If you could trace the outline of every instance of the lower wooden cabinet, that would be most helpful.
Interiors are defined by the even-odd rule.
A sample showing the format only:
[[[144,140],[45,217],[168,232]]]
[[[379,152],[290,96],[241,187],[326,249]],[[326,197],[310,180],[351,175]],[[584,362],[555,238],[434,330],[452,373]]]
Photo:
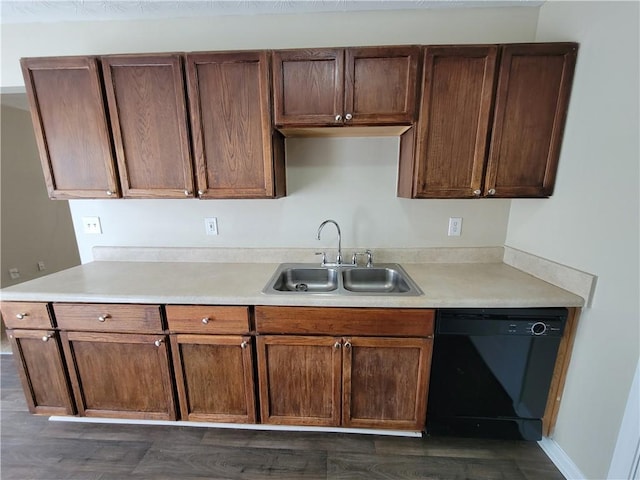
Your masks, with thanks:
[[[261,414],[263,423],[410,430],[423,430],[425,425],[428,378],[433,339],[427,338],[331,337],[285,336],[261,336],[257,338],[260,387]]]
[[[163,420],[176,420],[175,404],[170,371],[166,335],[154,334],[145,334],[78,332],[71,331],[61,333],[67,365],[79,414],[83,416],[121,418],[133,418]]]
[[[396,338],[354,337],[343,340],[342,350],[343,357],[342,400],[342,426],[357,428],[385,428],[401,430],[423,430],[425,425],[428,381],[433,343],[433,338]]]
[[[58,334],[55,330],[7,330],[7,334],[10,339],[15,360],[27,403],[30,412],[35,414],[58,415],[73,415],[75,411],[68,380],[65,371]]]
[[[257,341],[257,360],[259,368],[261,419],[263,423],[314,426],[336,426],[340,424],[341,382],[341,339],[332,337],[294,336],[285,335],[281,336],[258,336]]]
[[[256,423],[256,414],[252,352],[252,338],[248,336],[228,335],[201,335],[177,334],[171,336],[173,364],[182,420],[230,423]]]

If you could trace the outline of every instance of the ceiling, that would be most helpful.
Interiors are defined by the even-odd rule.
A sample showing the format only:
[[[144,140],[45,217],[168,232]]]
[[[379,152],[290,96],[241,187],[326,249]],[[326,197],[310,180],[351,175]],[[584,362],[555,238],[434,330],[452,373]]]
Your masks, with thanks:
[[[45,22],[90,21],[177,18],[230,15],[283,14],[413,9],[468,8],[506,7],[519,6],[535,7],[541,5],[544,1],[520,0],[428,0],[251,0],[182,0],[174,1],[156,0],[128,1],[82,0],[77,1],[67,0],[34,1],[29,0],[0,0],[0,20],[2,24]]]

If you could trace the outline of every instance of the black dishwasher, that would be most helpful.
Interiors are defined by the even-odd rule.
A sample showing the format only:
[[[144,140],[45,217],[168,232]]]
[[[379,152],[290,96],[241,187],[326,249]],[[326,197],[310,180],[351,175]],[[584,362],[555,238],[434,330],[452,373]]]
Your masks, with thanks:
[[[539,440],[542,435],[542,421],[557,354],[567,317],[567,309],[562,308],[488,309],[442,309],[437,315],[427,413],[427,434],[434,435]]]

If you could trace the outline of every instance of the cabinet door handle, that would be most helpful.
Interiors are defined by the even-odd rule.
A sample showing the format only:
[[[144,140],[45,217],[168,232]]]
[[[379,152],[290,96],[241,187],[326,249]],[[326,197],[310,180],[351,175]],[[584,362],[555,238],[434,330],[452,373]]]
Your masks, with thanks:
[[[339,349],[341,347],[341,343],[340,341],[336,341],[334,345],[334,349]]]
[[[205,191],[201,190],[198,190],[198,196],[201,196],[205,194]]]
[[[246,341],[242,341],[241,345],[239,346],[243,349],[246,349],[248,345],[248,342]]]
[[[53,337],[53,334],[50,333],[42,337],[42,341],[45,342],[46,342],[51,338]]]
[[[163,339],[159,339],[154,342],[154,344],[156,347],[160,347],[163,343],[164,341]]]
[[[107,196],[111,196],[115,193],[113,191],[109,190],[107,190],[106,193]]]
[[[337,122],[341,122],[342,120],[342,115],[339,114],[335,116],[335,121]]]
[[[111,316],[110,314],[106,314],[98,317],[98,321],[103,322],[107,321],[105,320],[112,317]]]
[[[345,116],[345,120],[349,121],[349,119],[350,121],[353,117],[351,113],[347,113]]]
[[[29,315],[29,314],[25,312],[26,313],[20,313],[16,314],[16,318],[19,319],[23,319],[27,316]]]
[[[209,317],[206,317],[202,318],[201,322],[206,325],[207,324],[208,324],[210,320]]]
[[[496,190],[492,188],[493,189],[489,189],[488,194],[488,195],[492,196],[496,194]]]
[[[473,191],[473,194],[477,197],[479,197],[481,194],[481,190],[477,189]]]
[[[344,345],[346,349],[350,349],[352,345],[350,341],[348,340],[347,340]]]
[[[192,194],[192,192],[188,190],[184,190],[185,197],[186,196],[191,196]]]

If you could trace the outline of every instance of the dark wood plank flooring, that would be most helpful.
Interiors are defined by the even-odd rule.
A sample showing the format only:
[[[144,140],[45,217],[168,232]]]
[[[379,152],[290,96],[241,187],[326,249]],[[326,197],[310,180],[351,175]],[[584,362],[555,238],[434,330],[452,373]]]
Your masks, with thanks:
[[[21,479],[46,480],[69,479],[96,480],[127,479],[321,479],[432,479],[447,480],[452,479],[559,480],[564,478],[536,443],[486,440],[429,438],[405,438],[365,435],[257,431],[178,427],[50,422],[48,417],[29,415],[12,356],[3,354],[0,358],[1,368],[1,434],[0,477],[4,480]]]

